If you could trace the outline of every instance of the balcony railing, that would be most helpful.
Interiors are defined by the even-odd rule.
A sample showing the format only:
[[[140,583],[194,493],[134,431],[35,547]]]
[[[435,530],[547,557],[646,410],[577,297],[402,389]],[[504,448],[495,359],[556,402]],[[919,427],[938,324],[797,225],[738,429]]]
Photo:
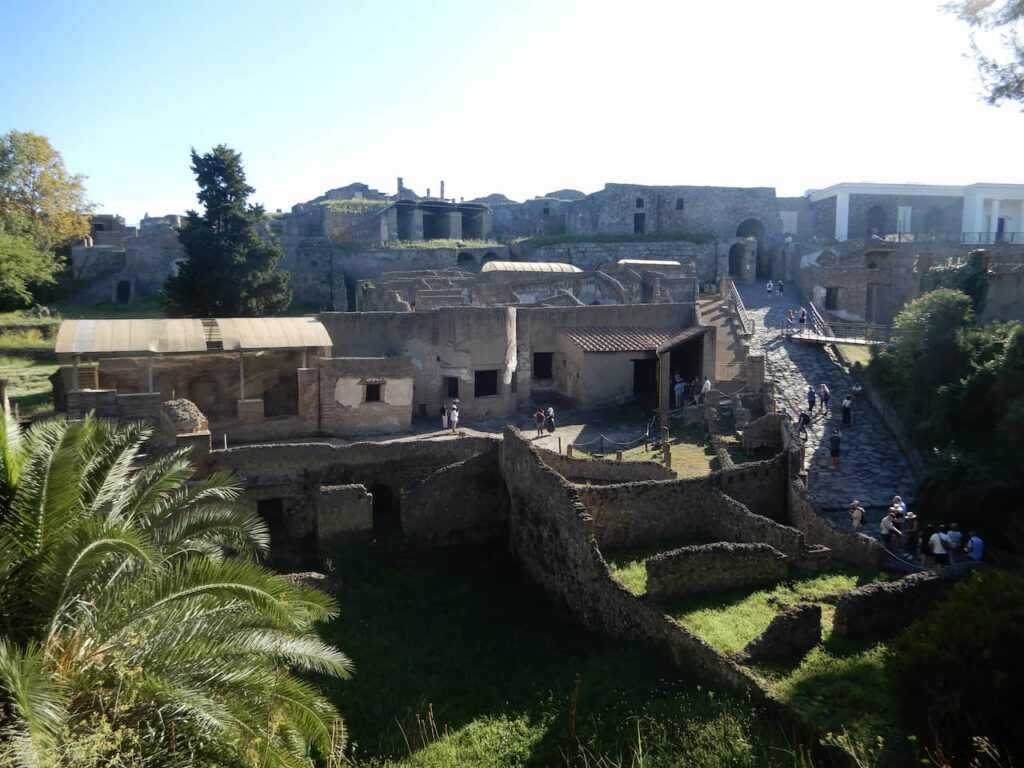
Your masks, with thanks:
[[[891,243],[917,243],[921,244],[938,243],[948,243],[972,245],[1024,244],[1024,232],[966,232],[958,234],[894,233],[870,236],[869,241]]]

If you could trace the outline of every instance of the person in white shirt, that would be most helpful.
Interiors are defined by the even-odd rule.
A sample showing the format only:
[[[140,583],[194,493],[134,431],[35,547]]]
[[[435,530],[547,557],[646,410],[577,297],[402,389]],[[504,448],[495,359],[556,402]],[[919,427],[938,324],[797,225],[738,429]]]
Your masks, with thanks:
[[[891,512],[887,512],[880,522],[880,532],[887,548],[891,550],[898,544],[903,534],[894,526]]]
[[[948,548],[949,542],[948,538],[945,532],[945,526],[940,526],[939,530],[932,534],[928,542],[928,546],[934,558],[936,564],[940,566],[947,566],[949,562]]]
[[[773,298],[774,284],[770,279],[767,283],[766,288],[768,298],[771,299]]]
[[[449,412],[449,423],[453,433],[457,431],[460,414],[458,404],[453,404]]]
[[[706,399],[706,395],[710,392],[711,388],[711,383],[709,378],[705,377],[703,384],[701,388],[701,403]]]

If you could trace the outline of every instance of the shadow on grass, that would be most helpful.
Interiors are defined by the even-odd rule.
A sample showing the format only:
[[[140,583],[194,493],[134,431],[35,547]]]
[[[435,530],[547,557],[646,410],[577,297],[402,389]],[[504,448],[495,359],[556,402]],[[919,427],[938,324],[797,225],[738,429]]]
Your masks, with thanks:
[[[502,734],[477,764],[540,766],[567,765],[566,754],[577,764],[581,743],[593,755],[630,755],[640,729],[655,741],[652,748],[687,754],[685,745],[706,738],[707,759],[693,759],[693,765],[762,765],[771,750],[789,748],[776,726],[756,715],[744,698],[710,693],[642,647],[612,645],[578,626],[530,582],[504,548],[476,547],[414,554],[406,561],[386,561],[369,552],[341,553],[335,563],[341,617],[321,628],[322,637],[348,653],[357,671],[351,681],[324,683],[327,692],[346,718],[357,758],[369,762],[418,756],[415,764],[471,764],[449,756],[435,763],[424,756],[475,738],[492,726]],[[745,759],[717,755],[742,748]]]

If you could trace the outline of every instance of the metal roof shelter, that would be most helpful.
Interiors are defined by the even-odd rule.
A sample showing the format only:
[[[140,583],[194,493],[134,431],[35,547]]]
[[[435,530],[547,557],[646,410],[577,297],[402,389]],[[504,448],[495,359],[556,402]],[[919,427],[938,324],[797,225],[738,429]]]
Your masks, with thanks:
[[[56,344],[56,354],[73,355],[73,382],[78,382],[77,364],[81,355],[145,355],[149,358],[148,375],[149,392],[153,391],[152,357],[157,354],[180,354],[228,351],[239,353],[240,397],[245,398],[244,350],[302,349],[305,368],[307,349],[333,346],[329,333],[317,319],[310,317],[279,318],[158,319],[66,320],[61,324]]]
[[[574,265],[565,263],[543,262],[516,262],[490,261],[483,265],[481,272],[523,272],[546,273],[579,273],[584,271]]]
[[[197,319],[117,319],[113,320],[65,320],[60,327],[56,343],[56,353],[77,355],[100,353],[108,354],[171,353],[205,352],[207,348],[202,321]]]

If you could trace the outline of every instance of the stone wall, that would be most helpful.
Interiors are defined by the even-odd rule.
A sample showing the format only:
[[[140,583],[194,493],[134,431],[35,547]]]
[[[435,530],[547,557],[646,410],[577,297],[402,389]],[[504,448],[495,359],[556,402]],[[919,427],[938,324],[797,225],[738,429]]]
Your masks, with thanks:
[[[683,547],[651,557],[646,562],[648,596],[655,600],[710,593],[755,585],[776,583],[788,575],[789,559],[773,547],[763,543],[719,543]]]
[[[848,238],[869,238],[873,234],[872,229],[881,223],[878,234],[883,235],[897,233],[898,206],[911,207],[910,227],[908,233],[948,237],[960,240],[963,212],[963,196],[886,195],[853,193],[849,195]],[[873,208],[882,213],[880,220],[873,218],[871,212]]]
[[[647,545],[674,538],[709,536],[725,541],[768,543],[795,560],[800,560],[804,539],[800,531],[752,512],[745,506],[726,495],[730,486],[721,484],[732,473],[742,471],[738,469],[715,473],[709,477],[669,481],[649,481],[614,485],[579,487],[580,497],[593,518],[594,534],[600,546],[604,548]],[[738,488],[756,479],[756,473],[748,473],[744,483],[737,483],[734,487]]]
[[[743,663],[759,663],[798,659],[802,657],[821,641],[821,606],[811,603],[801,603],[776,615],[763,633],[749,643],[738,656]]]
[[[571,482],[610,483],[618,483],[651,480],[668,480],[676,478],[676,472],[655,461],[618,461],[602,459],[576,459],[542,448],[538,448],[538,453],[547,465]]]
[[[533,580],[553,596],[564,603],[582,624],[616,638],[640,641],[654,646],[680,667],[702,673],[716,683],[747,692],[759,702],[781,707],[749,674],[664,613],[646,598],[631,594],[613,578],[594,541],[594,524],[571,484],[543,463],[535,448],[515,428],[507,428],[501,447],[501,469],[510,494],[509,545]]]
[[[829,548],[833,557],[838,560],[857,567],[878,568],[884,563],[885,553],[881,546],[875,539],[863,534],[837,529],[819,515],[807,493],[804,483],[798,478],[792,478],[790,482],[789,503],[790,524],[801,530],[804,534],[808,544],[822,545]]]
[[[839,637],[859,640],[890,636],[926,615],[934,606],[949,594],[957,582],[970,572],[970,568],[962,567],[939,573],[917,573],[894,581],[869,584],[842,595],[836,607],[834,622],[834,634]]]
[[[495,445],[482,453],[435,471],[401,496],[402,511],[401,516],[403,533],[410,543],[434,546],[503,538],[507,529],[508,509],[508,495],[500,473],[498,458],[498,447]]]
[[[1005,321],[1016,320],[1024,320],[1024,266],[1018,266],[1013,267],[997,268],[989,273],[989,286],[985,304],[978,322],[985,323],[997,320]]]
[[[519,261],[569,263],[588,271],[616,265],[621,259],[678,261],[684,267],[692,263],[696,264],[698,276],[705,282],[713,281],[718,273],[719,250],[723,249],[727,259],[729,245],[712,242],[699,244],[683,241],[576,242],[545,245],[534,245],[527,241],[511,245],[511,253]]]
[[[330,556],[333,551],[340,547],[369,544],[373,529],[373,499],[364,485],[358,484],[320,486],[316,499],[315,535],[318,554],[321,560]]]
[[[334,358],[320,360],[320,429],[323,434],[351,436],[408,432],[411,428],[413,401],[413,383],[414,369],[411,361],[404,357]],[[376,400],[369,399],[371,388],[376,392]]]

